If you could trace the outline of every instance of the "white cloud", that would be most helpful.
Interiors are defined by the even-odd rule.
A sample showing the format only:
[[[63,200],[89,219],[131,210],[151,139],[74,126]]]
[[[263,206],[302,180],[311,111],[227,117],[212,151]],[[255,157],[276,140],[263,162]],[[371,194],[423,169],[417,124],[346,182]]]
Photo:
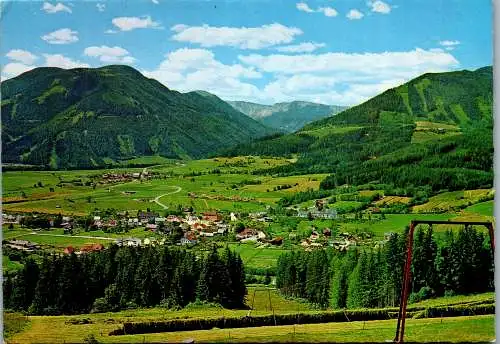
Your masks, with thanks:
[[[8,52],[5,56],[12,60],[17,62],[21,62],[22,64],[29,65],[33,64],[37,58],[37,56],[28,51],[19,49],[13,49]]]
[[[27,51],[19,50],[11,50],[6,56],[10,59],[17,62],[7,63],[2,69],[2,78],[5,79],[11,78],[37,67],[56,67],[68,69],[70,68],[85,67],[90,67],[90,65],[79,61],[72,60],[72,59],[60,54],[42,54],[46,61],[40,65],[35,65],[34,61],[39,58]]]
[[[27,65],[23,63],[15,62],[11,62],[3,66],[2,71],[2,79],[6,79],[14,77],[19,75],[36,67],[37,66],[31,65]]]
[[[374,0],[369,0],[368,2],[368,6],[371,7],[371,11],[374,12],[385,14],[389,14],[391,11],[391,6],[388,4],[380,0],[372,1]]]
[[[77,42],[79,40],[77,34],[79,33],[76,31],[72,31],[71,29],[67,28],[63,28],[45,35],[41,36],[42,39],[47,42],[51,44],[69,44]]]
[[[441,72],[451,70],[459,66],[459,62],[449,53],[442,50],[425,50],[417,48],[411,51],[397,52],[369,53],[336,53],[289,55],[278,54],[266,56],[255,54],[238,57],[246,66],[255,68],[262,73],[271,73],[275,78],[266,85],[258,95],[260,99],[272,99],[272,102],[296,99],[322,102],[331,104],[350,105],[359,103],[389,88],[394,87],[426,72]]]
[[[72,13],[72,10],[68,7],[61,3],[57,3],[56,5],[53,5],[47,2],[44,2],[42,9],[43,10],[47,13],[52,14],[59,12],[63,12]]]
[[[258,27],[213,27],[208,25],[198,26],[191,26],[180,24],[174,26],[170,29],[176,33],[172,38],[177,41],[187,42],[199,44],[203,47],[226,46],[237,47],[241,49],[259,49],[281,44],[289,43],[294,40],[295,36],[303,34],[299,28],[285,26],[278,23],[273,24],[265,25]]]
[[[168,87],[174,89],[182,91],[203,90],[207,90],[227,99],[255,99],[259,91],[257,87],[244,79],[257,79],[263,76],[252,67],[245,67],[239,64],[225,64],[215,59],[214,55],[210,50],[181,48],[165,55],[165,58],[155,70],[149,71],[143,71],[144,75],[158,80]]]
[[[443,46],[455,46],[460,44],[461,42],[457,40],[443,40],[445,41],[440,41],[439,44]]]
[[[309,7],[306,3],[301,2],[296,4],[296,8],[300,11],[307,12],[307,13],[311,13],[315,12],[314,10]]]
[[[112,24],[122,31],[130,31],[135,29],[148,28],[157,28],[157,29],[161,28],[160,23],[152,20],[150,16],[145,16],[141,17],[119,17],[112,19]]]
[[[80,68],[84,67],[87,68],[91,66],[89,64],[74,60],[63,55],[59,54],[42,54],[45,58],[45,62],[44,66],[49,67],[55,67],[67,69],[74,68]]]
[[[455,49],[457,46],[461,44],[461,42],[457,40],[443,40],[445,41],[440,41],[439,44],[444,47],[447,51],[451,51]]]
[[[104,45],[102,46],[94,46],[88,47],[83,51],[86,56],[98,58],[101,62],[110,63],[133,64],[136,59],[132,57],[126,49],[117,46],[113,47],[109,47]]]
[[[104,12],[105,10],[106,5],[104,4],[99,3],[95,5],[97,6],[96,7],[99,12]]]
[[[292,45],[286,46],[277,47],[276,50],[283,52],[297,53],[312,52],[319,48],[325,47],[325,43],[305,42],[296,45]]]
[[[118,31],[111,29],[109,29],[104,32],[107,34],[114,34],[118,32]]]
[[[351,9],[346,16],[348,19],[353,20],[358,20],[363,18],[364,16],[364,14],[358,10],[356,9]]]
[[[153,3],[157,5],[158,3],[159,5],[159,0],[151,0]]]
[[[325,16],[330,17],[335,17],[339,14],[338,13],[334,8],[328,7],[320,7],[319,9],[318,7],[318,12],[322,12]]]

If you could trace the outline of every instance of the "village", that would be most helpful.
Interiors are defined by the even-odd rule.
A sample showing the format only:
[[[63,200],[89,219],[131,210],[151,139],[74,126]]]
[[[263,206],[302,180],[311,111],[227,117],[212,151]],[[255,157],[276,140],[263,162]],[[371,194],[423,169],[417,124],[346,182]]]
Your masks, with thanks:
[[[282,236],[274,236],[266,231],[266,226],[274,221],[274,216],[265,211],[250,213],[242,215],[234,212],[207,211],[198,214],[190,207],[181,209],[177,214],[171,214],[163,216],[158,212],[152,211],[138,211],[135,217],[126,212],[96,214],[83,218],[69,216],[36,214],[2,214],[3,224],[10,228],[14,225],[30,229],[34,234],[46,230],[62,229],[65,236],[70,237],[79,237],[79,233],[85,233],[85,237],[91,241],[92,232],[121,234],[121,237],[108,241],[119,246],[152,246],[172,244],[191,247],[203,242],[211,241],[216,242],[220,241],[247,244],[252,244],[260,248],[281,246],[286,238]],[[329,246],[341,251],[357,245],[364,239],[370,239],[370,235],[358,236],[347,233],[335,233],[330,227],[318,228],[312,226],[309,236],[297,238],[295,233],[290,233],[286,239],[296,242],[302,249],[309,251]],[[296,211],[296,217],[300,218],[333,220],[337,218],[336,210],[325,207],[323,203],[316,201],[312,207],[298,209],[290,208]],[[4,240],[3,244],[13,249],[29,252],[40,249],[40,245],[26,240]],[[83,254],[104,249],[104,244],[89,242],[84,245],[78,250],[72,245],[65,246],[64,253]],[[142,230],[140,238],[129,234],[129,232],[138,233],[133,230]]]

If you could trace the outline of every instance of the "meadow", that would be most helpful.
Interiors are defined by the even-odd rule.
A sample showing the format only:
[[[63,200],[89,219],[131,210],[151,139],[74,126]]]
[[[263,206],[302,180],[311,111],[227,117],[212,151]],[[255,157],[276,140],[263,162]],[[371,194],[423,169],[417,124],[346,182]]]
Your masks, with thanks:
[[[109,343],[178,342],[192,337],[196,342],[289,342],[293,341],[312,342],[338,341],[345,342],[381,342],[394,338],[397,320],[390,320],[290,325],[286,326],[270,326],[230,329],[216,329],[200,331],[189,331],[133,335],[109,336],[109,332],[119,327],[123,322],[136,321],[153,321],[176,319],[230,317],[252,315],[285,314],[298,312],[305,313],[317,313],[322,311],[314,310],[309,304],[283,298],[275,289],[263,287],[249,287],[247,299],[248,309],[232,310],[213,305],[192,304],[181,310],[176,311],[163,308],[135,309],[112,313],[101,313],[72,316],[34,316],[24,317],[11,313],[6,314],[6,330],[10,331],[8,341],[18,343],[38,342],[43,343],[81,342],[91,333],[100,342]],[[494,315],[485,316],[417,319],[408,319],[404,338],[411,342],[445,341],[450,342],[477,341],[489,341],[494,338]],[[448,305],[475,302],[491,302],[494,298],[493,292],[475,295],[440,298],[409,305],[409,307],[428,307],[438,305]],[[61,339],[61,333],[66,334]]]

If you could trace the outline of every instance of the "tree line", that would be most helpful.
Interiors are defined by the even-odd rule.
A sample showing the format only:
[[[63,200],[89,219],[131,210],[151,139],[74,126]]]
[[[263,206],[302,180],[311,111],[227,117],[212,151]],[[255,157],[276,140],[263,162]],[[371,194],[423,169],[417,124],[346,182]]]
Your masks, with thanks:
[[[328,250],[316,250],[311,252],[297,251],[281,255],[278,260],[276,287],[286,296],[304,298],[323,307],[344,308],[359,308],[392,307],[399,305],[403,272],[406,256],[407,229],[404,234],[392,234],[387,242],[382,247],[375,249],[354,249],[343,252]],[[457,232],[447,231],[439,242],[434,238],[432,227],[424,229],[420,226],[415,233],[412,263],[410,303],[427,298],[447,295],[477,293],[494,290],[494,274],[493,259],[488,238],[481,232],[472,227],[466,227]]]
[[[45,255],[40,264],[31,259],[27,259],[22,270],[11,276],[5,278],[3,288],[4,308],[36,314],[50,315],[113,311],[129,308],[146,307],[161,305],[169,308],[182,307],[193,301],[218,303],[226,307],[238,307],[243,305],[246,294],[244,266],[239,255],[226,248],[219,253],[214,246],[203,258],[183,249],[165,247],[120,247],[113,245],[106,250],[80,255]]]

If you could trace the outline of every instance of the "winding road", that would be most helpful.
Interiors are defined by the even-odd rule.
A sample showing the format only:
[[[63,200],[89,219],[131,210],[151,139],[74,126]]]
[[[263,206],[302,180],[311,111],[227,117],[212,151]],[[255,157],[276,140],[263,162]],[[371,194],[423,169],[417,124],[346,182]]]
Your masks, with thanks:
[[[161,206],[161,207],[166,210],[169,207],[159,201],[162,197],[180,192],[182,189],[181,187],[177,186],[169,186],[175,188],[176,188],[176,190],[172,192],[166,193],[158,196],[153,200],[150,202],[154,202]]]

